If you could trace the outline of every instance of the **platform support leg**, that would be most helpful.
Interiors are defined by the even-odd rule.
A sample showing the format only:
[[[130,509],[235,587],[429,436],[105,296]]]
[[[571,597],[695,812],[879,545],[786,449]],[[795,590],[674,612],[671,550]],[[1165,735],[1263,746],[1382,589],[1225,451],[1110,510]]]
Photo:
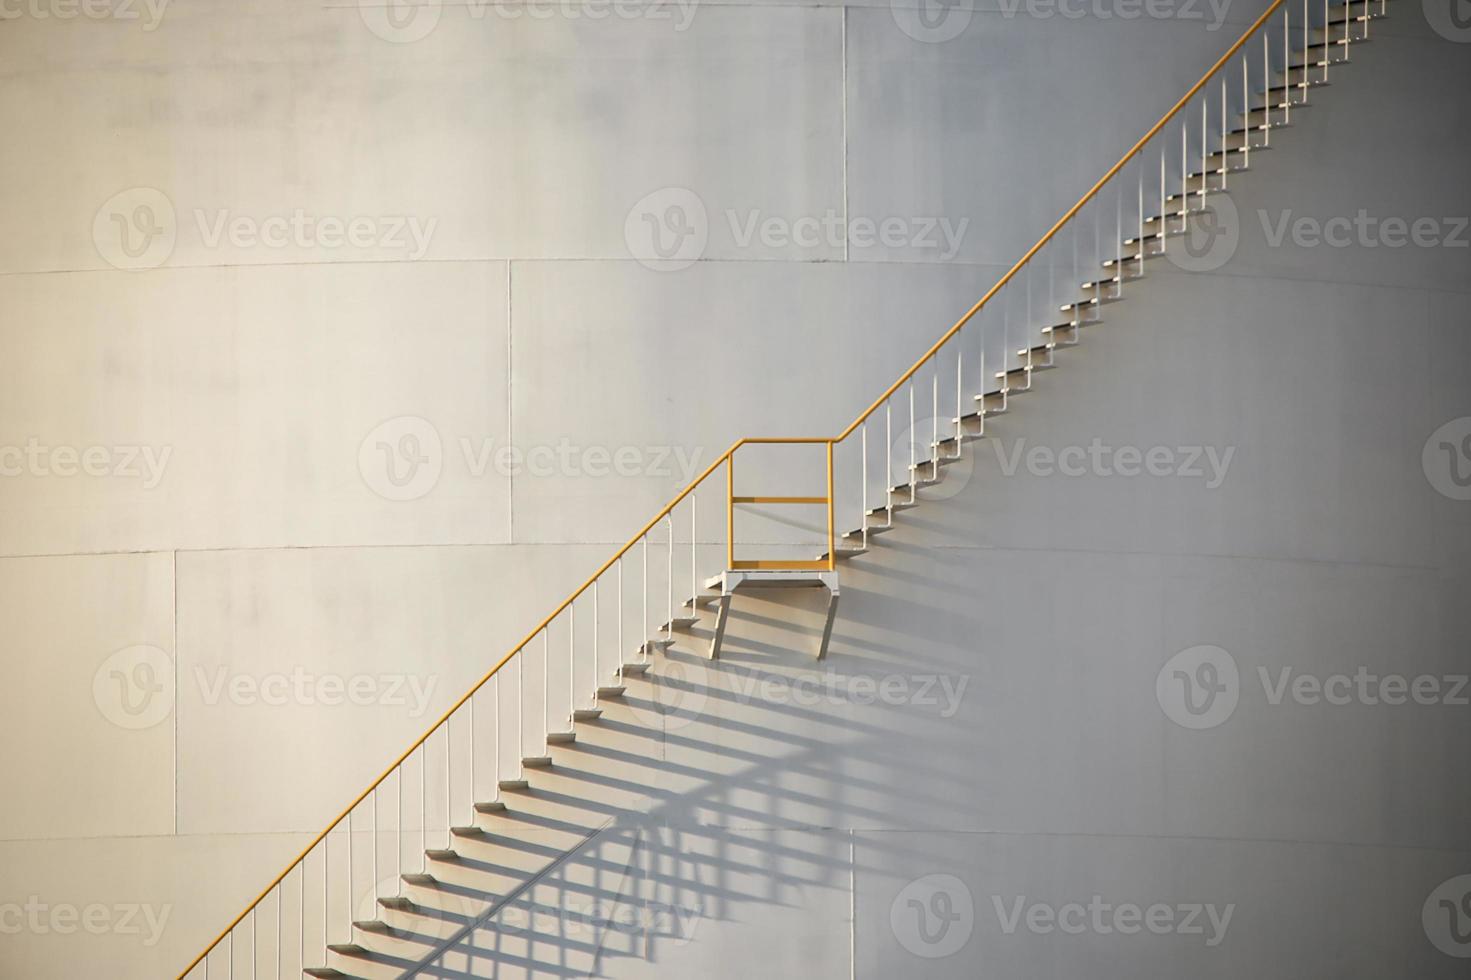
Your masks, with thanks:
[[[727,623],[731,596],[730,592],[724,590],[717,601],[717,613],[714,631],[709,651],[709,659],[714,660],[719,659],[720,649]]]
[[[825,622],[816,658],[820,661],[826,657],[834,623],[839,599],[839,591],[835,587],[829,591]]]

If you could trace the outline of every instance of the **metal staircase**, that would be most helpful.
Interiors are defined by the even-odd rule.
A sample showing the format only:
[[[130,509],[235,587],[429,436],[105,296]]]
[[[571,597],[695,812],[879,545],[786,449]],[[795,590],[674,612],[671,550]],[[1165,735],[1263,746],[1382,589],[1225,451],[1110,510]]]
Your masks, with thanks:
[[[603,733],[649,724],[624,704],[631,687],[653,682],[669,649],[698,641],[701,654],[718,658],[734,596],[758,588],[825,588],[829,599],[815,655],[826,655],[839,602],[839,564],[868,554],[904,511],[924,504],[923,489],[936,484],[1014,398],[1032,390],[1033,374],[1053,367],[1153,263],[1187,248],[1213,218],[1212,201],[1303,112],[1387,10],[1387,0],[1347,3],[1276,0],[1159,122],[900,378],[835,438],[742,439],[727,450],[541,622],[351,804],[178,976],[184,978],[491,976],[474,972],[442,973],[432,965],[471,930],[516,902],[641,795],[613,754],[594,751]],[[816,557],[738,558],[737,507],[822,507],[826,520]],[[780,447],[787,452],[821,452],[810,462],[825,474],[826,492],[801,496],[737,495],[736,458]],[[573,756],[583,777],[596,776],[596,798],[560,764]],[[719,561],[710,517],[724,514],[724,556]],[[896,421],[909,433],[895,445]]]

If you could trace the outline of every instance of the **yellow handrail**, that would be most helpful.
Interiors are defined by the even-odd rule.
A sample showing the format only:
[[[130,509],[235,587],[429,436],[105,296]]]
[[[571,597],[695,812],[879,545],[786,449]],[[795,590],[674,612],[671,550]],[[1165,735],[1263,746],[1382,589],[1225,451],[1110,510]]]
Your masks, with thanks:
[[[836,561],[833,478],[833,447],[850,436],[1008,284],[1172,119],[1190,102],[1286,1],[1274,0],[1268,8],[1163,117],[1071,208],[1045,235],[910,368],[836,437],[782,437],[740,438],[653,516],[648,522],[504,656],[320,832],[176,978],[183,980],[325,840],[353,811],[524,648],[711,475],[744,445],[765,444],[827,444],[827,507],[829,551],[826,562],[800,563],[805,567],[821,564],[831,568]],[[727,504],[730,505],[732,464],[727,471]],[[728,556],[734,529],[728,516]]]
[[[1251,38],[1286,1],[1275,0],[1268,8],[1206,73],[1065,215],[975,304],[907,371],[849,425],[834,441],[843,442],[952,338],[1055,237],[1058,232],[1069,222],[1180,112]]]

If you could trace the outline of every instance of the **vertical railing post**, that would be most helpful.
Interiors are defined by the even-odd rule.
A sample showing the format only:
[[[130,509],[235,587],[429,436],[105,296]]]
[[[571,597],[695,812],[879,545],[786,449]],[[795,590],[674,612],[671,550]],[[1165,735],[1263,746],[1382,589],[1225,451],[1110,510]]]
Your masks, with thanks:
[[[726,529],[727,533],[726,564],[727,569],[734,569],[734,559],[733,555],[734,547],[734,478],[733,474],[734,458],[734,451],[727,457],[726,476]]]
[[[1309,100],[1309,92],[1308,81],[1310,77],[1310,60],[1312,56],[1312,45],[1310,41],[1311,0],[1304,0],[1303,33],[1301,104],[1307,104]],[[1291,94],[1290,81],[1291,77],[1290,61],[1284,81],[1284,93],[1290,102]]]
[[[829,571],[836,569],[835,537],[835,519],[834,508],[835,504],[834,483],[834,443],[831,439],[826,442],[827,506],[828,566]]]

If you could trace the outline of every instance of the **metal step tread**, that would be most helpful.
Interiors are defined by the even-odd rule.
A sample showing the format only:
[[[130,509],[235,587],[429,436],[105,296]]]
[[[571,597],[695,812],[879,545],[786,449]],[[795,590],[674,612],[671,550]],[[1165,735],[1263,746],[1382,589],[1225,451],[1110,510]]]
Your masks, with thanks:
[[[526,768],[546,768],[552,766],[553,760],[551,756],[546,755],[540,756],[526,756],[521,759],[522,766]]]
[[[575,721],[594,721],[601,717],[603,710],[596,708],[581,708],[574,710],[573,715]]]
[[[547,743],[553,745],[560,745],[571,744],[576,741],[576,733],[571,731],[566,732],[556,732],[548,734],[546,738]]]

